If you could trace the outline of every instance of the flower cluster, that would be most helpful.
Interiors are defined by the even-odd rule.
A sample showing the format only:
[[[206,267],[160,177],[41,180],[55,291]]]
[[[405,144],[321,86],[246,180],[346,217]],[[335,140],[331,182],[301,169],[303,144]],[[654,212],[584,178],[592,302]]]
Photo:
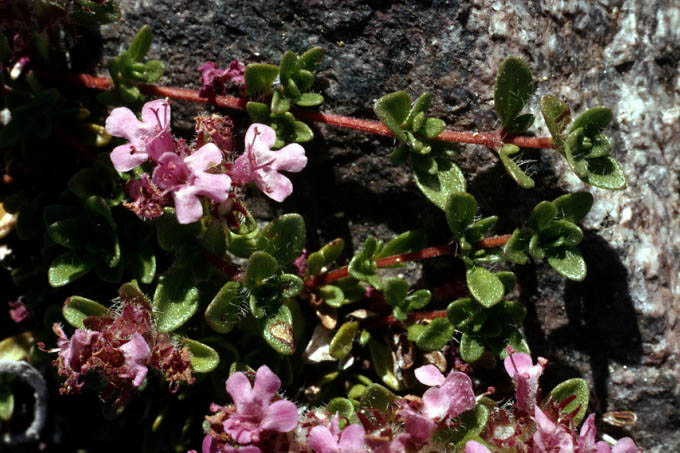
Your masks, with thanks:
[[[217,95],[222,95],[226,94],[229,88],[234,87],[239,89],[245,86],[245,65],[241,62],[237,60],[232,60],[225,69],[220,70],[216,63],[211,61],[207,61],[200,65],[198,69],[201,73],[202,85],[198,95],[205,97],[213,97]]]
[[[91,372],[95,372],[104,380],[104,386],[100,393],[101,400],[113,402],[114,407],[124,405],[137,387],[142,386],[150,368],[160,371],[175,392],[181,382],[194,383],[188,348],[177,346],[167,335],[157,333],[153,327],[151,306],[143,297],[125,297],[121,293],[121,306],[106,316],[89,316],[83,321],[85,329],[76,329],[70,339],[59,324],[54,324],[53,329],[58,338],[58,356],[54,363],[58,368],[58,374],[66,378],[60,390],[62,394],[77,393],[83,385],[82,377]]]
[[[226,386],[234,404],[226,406],[211,405],[212,415],[206,417],[208,427],[203,443],[202,453],[279,451],[325,453],[353,452],[408,453],[433,450],[444,434],[461,425],[460,416],[478,405],[470,378],[464,373],[452,370],[446,377],[432,364],[415,369],[416,380],[429,387],[420,398],[410,395],[397,400],[387,414],[365,407],[348,419],[321,409],[299,411],[294,404],[276,395],[282,382],[264,364],[257,371],[251,384],[252,373],[236,372],[228,378]],[[507,355],[506,366],[515,383],[517,400],[513,408],[498,408],[477,439],[467,441],[464,446],[465,453],[489,453],[493,451],[536,453],[639,453],[631,438],[622,438],[613,446],[596,439],[595,414],[590,414],[577,432],[576,427],[541,409],[537,403],[538,379],[547,363],[542,357],[534,365],[529,354],[516,353]],[[532,408],[531,414],[526,413],[527,406]]]
[[[167,100],[162,99],[146,103],[142,109],[141,121],[127,108],[115,108],[105,122],[109,134],[126,139],[128,143],[115,147],[111,154],[111,161],[118,172],[127,172],[141,166],[152,173],[142,172],[140,177],[127,183],[127,191],[132,200],[125,205],[143,219],[159,217],[172,198],[179,223],[186,224],[199,220],[203,214],[203,199],[219,205],[235,194],[238,187],[253,183],[272,199],[281,202],[293,192],[292,182],[279,171],[299,172],[306,166],[307,160],[303,147],[297,144],[290,144],[277,151],[271,150],[276,138],[275,130],[264,124],[252,124],[246,134],[245,152],[230,163],[232,151],[231,131],[232,125],[230,121],[213,117],[202,118],[197,124],[198,138],[197,148],[193,149],[184,141],[173,138],[170,131],[170,106]]]

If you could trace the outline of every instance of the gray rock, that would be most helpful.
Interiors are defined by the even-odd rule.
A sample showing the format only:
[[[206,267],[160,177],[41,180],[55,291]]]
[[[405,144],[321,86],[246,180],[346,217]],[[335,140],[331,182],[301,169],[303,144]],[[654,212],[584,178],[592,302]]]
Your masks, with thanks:
[[[119,0],[125,20],[102,28],[105,58],[116,54],[142,24],[152,25],[155,35],[152,56],[168,63],[162,84],[198,88],[198,65],[208,59],[224,64],[235,57],[246,62],[277,61],[284,50],[302,51],[317,44],[327,50],[319,84],[327,100],[322,110],[372,119],[372,101],[391,90],[404,89],[415,95],[427,90],[435,94],[434,111],[454,128],[490,130],[499,126],[493,107],[493,84],[499,62],[513,54],[528,61],[538,82],[538,92],[530,107],[536,113],[538,96],[552,92],[568,102],[576,114],[599,104],[613,108],[615,120],[609,132],[628,178],[628,189],[614,193],[586,187],[568,169],[561,157],[546,151],[536,152],[533,167],[538,188],[527,192],[514,186],[490,150],[467,145],[457,160],[485,214],[499,214],[503,233],[524,222],[533,203],[570,191],[590,190],[597,201],[584,223],[588,233],[582,248],[589,266],[589,277],[582,283],[566,282],[543,264],[519,269],[522,297],[531,312],[525,327],[533,352],[551,359],[545,386],[575,375],[584,375],[593,385],[597,411],[632,410],[640,417],[637,424],[623,431],[601,426],[614,436],[632,435],[648,452],[680,451],[680,369],[677,361],[680,345],[680,198],[680,119],[680,5],[674,0],[633,0],[500,2],[475,0],[451,1],[322,0],[272,1]],[[261,203],[264,216],[292,210],[306,214],[313,246],[341,235],[357,246],[369,233],[385,238],[409,228],[425,227],[433,244],[448,240],[443,215],[420,195],[406,170],[387,161],[391,140],[320,126],[315,141],[307,148],[311,166],[294,180],[297,192],[283,207]],[[205,107],[175,102],[175,126],[190,130],[192,117]],[[540,118],[535,128],[538,135],[548,134]]]

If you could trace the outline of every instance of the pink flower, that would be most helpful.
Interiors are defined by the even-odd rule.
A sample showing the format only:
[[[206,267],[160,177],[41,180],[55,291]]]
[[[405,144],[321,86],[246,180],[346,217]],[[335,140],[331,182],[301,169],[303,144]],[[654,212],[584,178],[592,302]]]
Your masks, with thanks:
[[[9,308],[10,306],[9,313],[11,320],[17,324],[22,322],[27,319],[30,315],[28,309],[22,300],[22,296],[17,300],[8,302]]]
[[[128,194],[133,201],[123,203],[125,207],[129,209],[139,217],[145,220],[150,220],[159,217],[163,214],[163,207],[169,203],[169,199],[168,195],[159,189],[152,181],[148,173],[143,173],[140,179],[129,181],[126,185],[126,190]]]
[[[173,152],[167,152],[158,157],[158,164],[153,173],[152,180],[161,190],[172,191],[178,222],[184,224],[195,222],[201,218],[203,211],[199,195],[205,196],[219,203],[227,200],[232,179],[226,174],[214,174],[206,171],[222,163],[222,153],[215,144],[208,143],[189,156],[183,158]]]
[[[123,354],[127,371],[124,376],[133,380],[133,386],[139,387],[143,382],[148,370],[146,364],[151,354],[151,350],[141,334],[135,333],[128,342],[125,343],[118,348]]]
[[[423,393],[422,402],[422,407],[417,411],[405,408],[398,413],[405,421],[405,429],[415,442],[425,442],[437,427],[437,423],[448,417],[454,418],[466,411],[475,407],[476,401],[469,376],[460,372],[452,371],[445,377],[434,365],[425,365],[415,370],[416,378],[422,383],[432,387]]]
[[[327,426],[319,425],[315,426],[311,429],[308,440],[308,443],[315,453],[360,453],[366,450],[364,438],[365,434],[364,428],[358,424],[351,424],[346,426],[344,430],[340,433],[338,422],[338,416],[336,415],[332,418],[330,430]]]
[[[491,452],[487,447],[480,443],[475,441],[470,440],[465,444],[465,448],[464,453],[491,453]]]
[[[293,190],[292,182],[278,171],[299,172],[306,166],[307,162],[304,149],[301,145],[293,143],[286,146],[277,151],[270,150],[276,139],[276,133],[272,128],[264,124],[254,123],[249,128],[245,136],[246,151],[235,160],[233,171],[234,183],[240,185],[254,182],[260,190],[275,201],[281,202],[291,194]]]
[[[224,70],[220,70],[215,63],[211,61],[207,61],[200,65],[198,69],[201,73],[202,82],[202,86],[198,94],[203,97],[212,97],[225,94],[228,87],[234,86],[238,87],[242,86],[245,82],[244,76],[245,72],[245,65],[241,62],[237,60],[232,60]]]
[[[505,359],[504,364],[506,371],[515,382],[516,390],[516,402],[515,407],[524,413],[531,414],[535,405],[538,391],[538,381],[547,363],[546,359],[539,357],[535,366],[530,355],[525,353],[509,353]]]
[[[640,451],[631,439],[626,437],[619,440],[613,449],[605,441],[596,441],[597,431],[595,425],[595,414],[590,414],[586,419],[581,428],[578,439],[576,453],[637,453]]]
[[[298,422],[298,414],[296,406],[292,402],[282,399],[272,402],[272,401],[281,385],[281,380],[264,364],[257,371],[253,387],[245,374],[241,372],[234,373],[227,379],[226,387],[234,402],[235,410],[229,411],[227,419],[223,423],[224,431],[236,442],[243,445],[260,442],[262,432],[271,431],[285,433],[293,430]]]
[[[111,160],[116,170],[120,172],[128,171],[142,164],[150,158],[155,160],[164,152],[172,150],[173,146],[170,131],[170,107],[168,101],[164,99],[159,99],[145,104],[142,109],[142,121],[138,120],[134,113],[128,108],[122,107],[114,109],[106,120],[106,129],[109,134],[127,139],[129,143],[115,147],[111,154]]]
[[[538,406],[536,405],[534,419],[537,431],[534,433],[533,438],[535,448],[534,452],[541,453],[571,453],[575,452],[574,440],[571,432],[561,424],[555,423],[544,414]]]

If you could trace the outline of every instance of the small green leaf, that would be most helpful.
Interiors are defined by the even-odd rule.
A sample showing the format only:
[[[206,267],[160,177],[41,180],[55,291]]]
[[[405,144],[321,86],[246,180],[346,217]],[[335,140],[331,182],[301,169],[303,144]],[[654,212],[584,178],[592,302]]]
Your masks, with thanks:
[[[290,267],[295,259],[300,256],[306,241],[306,232],[304,219],[298,214],[284,214],[267,225],[261,232],[256,245],[258,249],[268,253],[278,260],[282,267],[286,268]]]
[[[139,61],[146,55],[150,48],[153,36],[151,27],[146,25],[142,26],[133,39],[127,51],[127,53],[133,61]]]
[[[425,248],[425,234],[423,230],[411,230],[403,233],[388,242],[376,255],[376,259],[401,254],[413,252]]]
[[[382,413],[387,413],[391,405],[396,401],[397,397],[387,389],[381,385],[377,384],[370,384],[365,389],[361,397],[361,406],[377,410]]]
[[[473,315],[481,310],[481,307],[472,299],[467,297],[465,298],[460,298],[450,303],[447,308],[447,316],[451,324],[460,330],[463,330],[471,321]]]
[[[488,308],[501,301],[504,294],[504,286],[502,282],[498,277],[488,270],[482,267],[477,266],[467,271],[466,274],[467,285],[472,295],[479,303]]]
[[[153,83],[159,80],[163,74],[165,70],[165,68],[162,62],[155,60],[150,60],[145,63],[144,66],[143,81],[147,83]]]
[[[558,408],[560,414],[566,416],[575,412],[577,413],[573,418],[573,426],[578,426],[585,415],[588,407],[589,395],[589,388],[587,383],[584,379],[578,378],[572,378],[561,383],[554,388],[550,393],[543,406],[551,405]],[[560,403],[568,398],[574,399],[562,408]]]
[[[235,325],[239,322],[242,309],[244,302],[244,297],[242,289],[238,282],[230,281],[225,284],[218,292],[207,307],[204,317],[209,326],[218,333],[225,334],[231,331]]]
[[[91,316],[105,316],[109,314],[108,308],[95,301],[79,296],[70,296],[65,302],[62,308],[62,313],[66,321],[75,328],[85,329],[83,322],[86,317]]]
[[[569,131],[570,133],[580,128],[583,128],[585,137],[593,137],[602,132],[608,125],[611,121],[613,116],[612,112],[609,108],[601,107],[596,107],[588,110],[576,118]]]
[[[154,293],[153,300],[153,313],[157,328],[159,332],[164,333],[172,332],[187,322],[194,314],[198,308],[199,296],[199,291],[193,282],[191,276],[191,269],[183,267],[172,266],[166,275],[160,277],[159,282]]]
[[[424,113],[430,108],[432,97],[431,93],[424,93],[415,100],[410,107],[407,115],[403,122],[403,127],[413,129],[411,130],[416,131],[420,128],[414,126],[414,119],[422,113],[422,117],[424,118]],[[409,101],[410,103],[410,96]]]
[[[302,70],[311,71],[315,69],[322,60],[324,55],[324,50],[320,47],[313,47],[305,52],[298,58],[297,63],[297,67]]]
[[[506,257],[511,261],[517,264],[525,264],[528,260],[528,256],[526,252],[528,248],[528,239],[521,229],[515,229],[510,238],[504,247],[503,252]]]
[[[295,104],[302,107],[311,107],[321,105],[324,101],[324,97],[318,93],[306,92],[301,95],[294,100]]]
[[[430,352],[439,350],[449,342],[455,330],[454,326],[445,318],[435,318],[432,322],[425,326],[425,329],[420,334],[415,342],[418,347],[423,351]]]
[[[354,413],[354,407],[353,403],[349,399],[340,397],[335,397],[328,402],[326,409],[330,415],[338,415],[339,417],[349,419]]]
[[[361,281],[365,281],[373,286],[377,289],[382,289],[382,280],[377,273],[377,265],[373,257],[378,249],[378,241],[373,237],[369,236],[360,250],[351,260],[348,267],[348,271],[351,276]]]
[[[418,132],[423,125],[425,121],[426,117],[424,112],[418,112],[420,113],[416,114],[412,121],[412,126],[411,130],[414,132]],[[405,120],[405,125],[409,124],[408,123],[408,117],[406,121]]]
[[[553,138],[553,142],[557,145],[558,149],[562,149],[564,140],[563,133],[567,126],[571,120],[571,112],[568,105],[554,96],[550,95],[542,96],[540,103],[543,116],[546,124]]]
[[[549,225],[557,214],[557,208],[551,201],[542,201],[534,207],[529,217],[528,222],[529,226],[536,232],[539,232]]]
[[[499,68],[494,95],[495,107],[503,128],[506,128],[518,115],[527,103],[534,90],[531,72],[527,64],[518,58],[514,57],[510,57],[503,61]]]
[[[271,101],[271,111],[276,114],[281,114],[287,112],[290,108],[290,103],[288,99],[284,97],[278,89],[274,91]]]
[[[445,128],[446,124],[442,119],[429,117],[425,120],[422,133],[429,139],[433,139],[439,135]]]
[[[392,354],[388,347],[382,343],[375,340],[370,340],[368,344],[370,352],[371,360],[375,372],[387,386],[396,391],[400,391],[404,388],[401,383],[394,374],[394,362]]]
[[[322,247],[319,251],[311,253],[308,258],[306,275],[316,275],[321,272],[322,267],[329,265],[337,259],[344,249],[344,240],[340,238],[337,238]]]
[[[266,252],[258,251],[252,254],[247,265],[243,280],[244,286],[252,291],[263,285],[269,279],[278,273],[280,267],[277,260]]]
[[[246,110],[252,122],[269,124],[270,118],[270,111],[269,107],[265,104],[258,102],[249,101],[246,105]]]
[[[517,325],[521,324],[524,320],[527,314],[527,310],[525,306],[521,303],[514,301],[504,301],[503,303],[498,305],[503,314],[503,320],[509,324],[513,324]]]
[[[293,325],[293,319],[292,314],[288,306],[284,305],[280,305],[275,313],[264,318],[259,321],[261,328],[262,335],[265,340],[274,350],[283,355],[291,355],[295,352],[296,346],[296,342]]]
[[[319,290],[319,294],[324,301],[329,305],[336,308],[341,307],[345,301],[345,294],[341,289],[334,285],[323,285]]]
[[[461,448],[466,444],[468,440],[471,440],[480,434],[485,427],[489,416],[489,409],[482,404],[478,404],[472,409],[467,411],[460,415],[455,426],[453,436],[446,440],[450,443],[455,443],[457,447]]]
[[[545,250],[540,244],[540,236],[537,234],[533,234],[529,242],[529,246],[528,250],[530,255],[535,259],[540,260],[545,257]]]
[[[425,196],[442,210],[446,210],[446,204],[449,197],[452,193],[461,192],[465,192],[466,185],[464,176],[460,169],[448,159],[435,159],[437,166],[437,172],[433,175],[426,172],[416,167],[413,168],[416,184]]]
[[[161,248],[166,251],[176,251],[177,248],[195,238],[200,234],[201,228],[200,222],[195,222],[187,225],[179,224],[176,217],[174,208],[165,207],[164,214],[155,221],[156,226],[157,240]]]
[[[617,160],[610,156],[605,156],[586,160],[588,163],[588,172],[585,176],[581,178],[586,183],[599,188],[611,190],[620,190],[626,188],[626,179],[621,165]]]
[[[484,347],[477,338],[466,333],[463,333],[461,338],[460,347],[460,354],[462,359],[467,362],[470,363],[474,362],[480,358],[484,352]]]
[[[558,238],[557,242],[561,245],[573,246],[579,244],[583,238],[583,232],[578,226],[567,220],[556,220],[550,224],[547,228],[542,231],[540,235],[542,244],[545,244],[546,240]]]
[[[422,289],[417,291],[416,291],[406,297],[404,305],[407,311],[419,310],[425,307],[430,302],[432,295],[430,291],[426,289]]]
[[[73,252],[69,251],[59,256],[53,260],[48,270],[48,278],[49,284],[53,287],[59,287],[64,286],[74,281],[88,273],[92,269],[93,265],[92,261],[87,261]]]
[[[74,218],[69,218],[52,223],[47,228],[47,232],[52,240],[58,244],[71,249],[75,248],[81,245],[81,241],[84,234],[88,233],[84,226],[82,220]]]
[[[31,353],[32,348],[34,348],[36,341],[33,332],[30,331],[26,331],[21,334],[3,339],[0,343],[0,360],[20,361],[28,358]]]
[[[510,156],[519,152],[520,148],[515,145],[505,143],[499,152],[500,159],[506,170],[517,184],[521,187],[527,189],[533,188],[535,184],[532,178],[528,176]]]
[[[517,277],[513,272],[507,271],[501,271],[494,274],[500,279],[503,284],[504,288],[504,293],[507,294],[511,292],[514,288],[517,282]]]
[[[490,216],[482,219],[470,225],[465,231],[465,238],[469,243],[473,244],[485,238],[493,229],[498,221],[498,217],[494,216]]]
[[[581,281],[585,279],[587,273],[587,269],[585,261],[582,256],[580,250],[574,247],[570,246],[568,247],[562,247],[558,249],[553,249],[548,252],[547,260],[550,265],[559,273],[570,280]]]
[[[553,203],[557,209],[557,218],[569,221],[575,224],[579,223],[591,209],[593,202],[593,196],[588,192],[577,192],[575,193],[565,194],[553,200]]]
[[[189,348],[191,358],[192,372],[197,373],[208,373],[216,369],[219,364],[220,360],[219,354],[212,348],[198,341],[187,338],[183,338],[181,341],[182,344]]]
[[[342,359],[350,353],[352,349],[352,345],[359,328],[359,322],[345,322],[338,330],[330,342],[329,353],[332,357],[338,360]]]
[[[533,125],[535,118],[533,114],[523,114],[514,118],[506,128],[507,132],[514,135],[523,133],[527,130]]]
[[[310,141],[314,138],[313,132],[309,126],[305,123],[301,121],[294,121],[293,125],[294,129],[294,142],[298,143],[302,143]]]
[[[278,279],[280,286],[281,290],[281,294],[283,298],[291,298],[297,296],[304,287],[304,283],[302,279],[298,276],[293,274],[283,274]]]
[[[377,117],[390,129],[397,139],[403,143],[407,141],[406,135],[402,129],[401,125],[407,117],[411,106],[411,98],[405,91],[398,91],[386,95],[376,101],[374,105],[374,111]]]
[[[279,75],[281,84],[285,86],[287,82],[297,69],[297,63],[298,57],[296,53],[292,51],[288,50],[282,56],[280,62],[280,66]]]
[[[279,67],[274,65],[268,64],[255,63],[247,65],[245,73],[245,79],[248,95],[252,95],[256,93],[262,93],[266,94],[270,92],[275,79],[279,73]]]
[[[457,192],[449,195],[445,209],[445,215],[450,229],[456,237],[461,237],[465,229],[471,224],[473,219],[477,212],[477,203],[475,199],[471,194],[463,192]]]
[[[400,278],[389,278],[385,280],[384,289],[384,296],[387,303],[394,307],[401,307],[405,301],[409,287],[409,284],[404,280]]]

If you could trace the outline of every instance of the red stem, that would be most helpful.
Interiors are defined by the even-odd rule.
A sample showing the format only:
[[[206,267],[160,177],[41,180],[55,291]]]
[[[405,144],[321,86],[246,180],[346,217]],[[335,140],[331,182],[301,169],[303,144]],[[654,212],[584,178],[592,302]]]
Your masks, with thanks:
[[[504,139],[498,131],[488,132],[473,132],[445,130],[435,139],[448,142],[478,144],[496,148],[505,143],[513,144],[525,148],[552,148],[552,139],[547,137],[529,137],[525,136],[513,137]],[[178,88],[147,84],[139,84],[138,88],[143,94],[152,95],[193,102],[210,104],[235,110],[244,110],[248,100],[243,98],[231,96],[201,97],[196,90]],[[393,136],[392,132],[382,122],[324,113],[310,110],[294,109],[294,113],[297,118],[304,120],[322,123],[384,136]],[[40,77],[74,85],[101,90],[106,90],[113,87],[111,79],[84,74],[51,74],[41,73]]]

